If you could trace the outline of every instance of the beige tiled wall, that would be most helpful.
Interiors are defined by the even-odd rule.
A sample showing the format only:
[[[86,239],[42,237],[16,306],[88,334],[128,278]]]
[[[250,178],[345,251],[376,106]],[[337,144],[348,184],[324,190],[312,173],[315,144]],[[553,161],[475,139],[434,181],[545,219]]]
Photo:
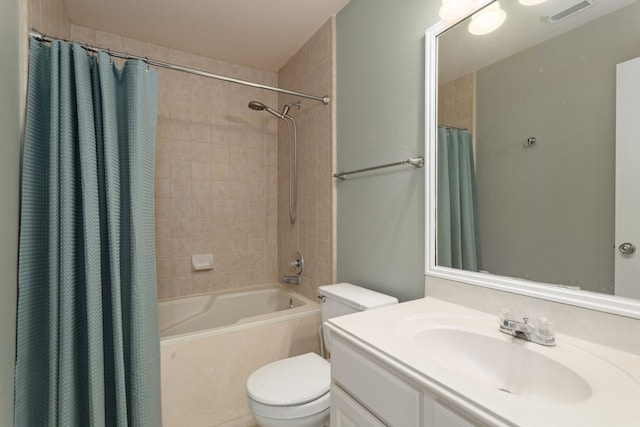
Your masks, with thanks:
[[[278,269],[280,276],[294,273],[287,264],[297,250],[304,256],[305,264],[298,290],[309,298],[315,299],[317,286],[335,282],[334,211],[334,184],[332,176],[334,168],[334,122],[333,118],[335,107],[335,18],[330,18],[279,72],[280,87],[321,96],[328,95],[333,98],[329,106],[317,101],[301,99],[302,105],[301,110],[291,110],[290,115],[296,120],[298,137],[297,152],[298,204],[297,223],[290,225],[288,187],[289,183],[288,168],[289,155],[286,123],[280,121],[278,147]],[[293,96],[280,94],[279,99],[280,106],[300,99]]]
[[[475,126],[475,73],[470,73],[450,82],[440,85],[438,89],[438,123],[441,124],[471,130],[473,133]]]
[[[256,98],[268,105],[277,104],[277,95],[271,92],[156,67],[159,74],[159,103],[156,156],[156,232],[158,287],[159,299],[277,281],[277,121],[273,116],[247,109],[248,102]],[[74,25],[72,35],[74,40],[233,77],[277,86],[277,74],[227,63]],[[191,255],[213,253],[215,269],[208,271],[194,271],[191,266]]]

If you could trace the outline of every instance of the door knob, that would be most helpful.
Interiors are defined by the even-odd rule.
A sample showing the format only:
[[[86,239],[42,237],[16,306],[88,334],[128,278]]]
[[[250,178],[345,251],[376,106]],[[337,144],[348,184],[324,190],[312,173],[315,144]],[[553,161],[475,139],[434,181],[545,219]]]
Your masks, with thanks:
[[[618,248],[618,249],[621,253],[629,255],[634,253],[636,252],[636,248],[634,244],[627,242],[621,244]]]

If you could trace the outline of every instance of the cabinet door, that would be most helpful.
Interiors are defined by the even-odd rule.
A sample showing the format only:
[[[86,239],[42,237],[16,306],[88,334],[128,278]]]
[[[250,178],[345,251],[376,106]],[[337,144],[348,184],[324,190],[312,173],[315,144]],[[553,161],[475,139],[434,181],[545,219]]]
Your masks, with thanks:
[[[435,400],[432,406],[432,427],[478,427],[472,423],[462,416]]]
[[[331,411],[331,427],[385,427],[385,425],[352,398],[338,386],[333,385],[331,389],[331,401],[330,405]]]
[[[395,427],[423,427],[421,402],[422,400],[422,392],[404,379],[364,352],[356,348],[343,339],[334,338],[333,342],[331,367],[333,381],[350,395],[354,397],[386,424]]]

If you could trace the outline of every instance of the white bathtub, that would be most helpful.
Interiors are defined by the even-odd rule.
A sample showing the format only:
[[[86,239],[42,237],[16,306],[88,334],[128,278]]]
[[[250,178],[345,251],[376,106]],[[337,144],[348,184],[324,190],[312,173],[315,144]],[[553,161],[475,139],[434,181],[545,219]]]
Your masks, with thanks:
[[[164,427],[179,426],[215,426],[248,417],[250,413],[246,405],[245,383],[249,375],[258,368],[269,362],[319,349],[318,329],[320,324],[320,308],[317,303],[281,285],[272,285],[232,292],[228,291],[167,300],[159,303],[159,322],[161,341],[162,406]]]
[[[193,339],[215,334],[225,333],[272,322],[276,322],[303,316],[319,310],[318,304],[291,290],[279,287],[269,286],[236,292],[230,291],[197,295],[166,300],[159,303],[158,310],[160,336],[162,340]]]

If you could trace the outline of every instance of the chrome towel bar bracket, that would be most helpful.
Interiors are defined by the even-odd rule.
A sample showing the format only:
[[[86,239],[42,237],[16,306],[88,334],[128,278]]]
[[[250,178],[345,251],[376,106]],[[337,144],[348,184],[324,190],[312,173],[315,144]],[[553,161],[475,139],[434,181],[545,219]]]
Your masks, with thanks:
[[[422,168],[424,165],[424,157],[420,156],[421,157],[411,158],[397,162],[375,166],[370,167],[351,171],[342,172],[334,173],[332,177],[342,180],[346,180],[345,176],[347,175],[370,171],[390,167],[404,165],[411,165],[418,168]]]

